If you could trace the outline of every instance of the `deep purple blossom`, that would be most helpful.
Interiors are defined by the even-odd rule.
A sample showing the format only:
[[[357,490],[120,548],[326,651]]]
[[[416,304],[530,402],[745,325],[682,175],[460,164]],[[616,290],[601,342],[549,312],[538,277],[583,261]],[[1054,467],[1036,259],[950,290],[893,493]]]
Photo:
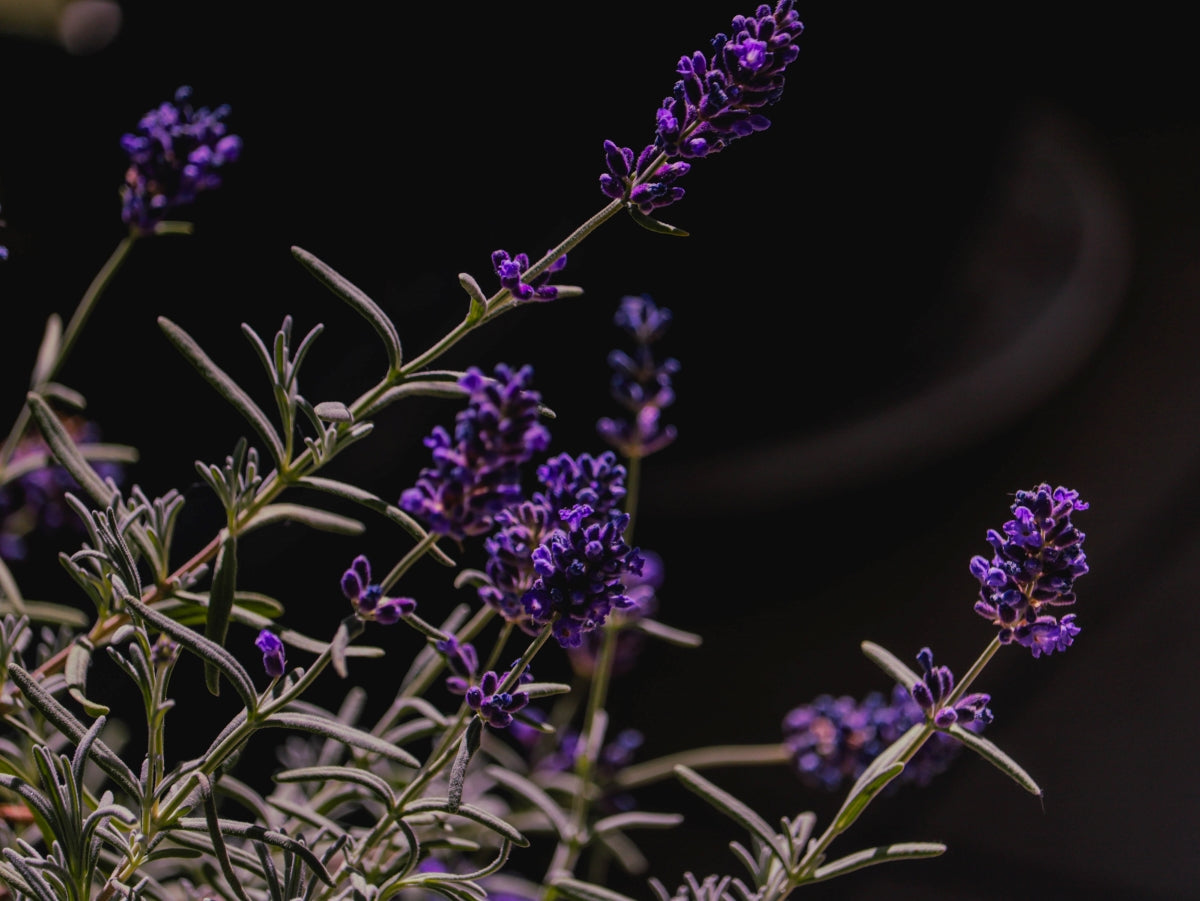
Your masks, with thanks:
[[[658,605],[657,591],[662,585],[664,573],[663,560],[655,552],[638,549],[643,562],[641,572],[637,574],[631,572],[624,577],[625,593],[632,602],[630,606],[612,611],[610,619],[618,629],[611,664],[612,676],[624,674],[632,670],[646,641],[646,634],[635,627],[638,620],[654,616]],[[567,649],[569,661],[574,672],[589,679],[594,671],[603,639],[602,631],[596,630],[584,634],[581,644]]]
[[[477,589],[480,599],[495,610],[507,621],[515,624],[528,634],[534,634],[537,630],[522,602],[523,597],[537,578],[531,553],[558,528],[558,518],[543,494],[538,493],[531,499],[500,511],[494,517],[496,531],[485,539],[484,546],[488,556],[484,568],[489,580]]]
[[[911,695],[938,728],[945,729],[956,723],[965,724],[978,720],[985,724],[990,723],[994,718],[988,706],[990,696],[983,693],[974,693],[966,695],[952,704],[945,704],[952,692],[955,683],[951,670],[945,666],[934,666],[932,651],[926,646],[916,655],[923,672],[922,679],[909,688]]]
[[[604,439],[627,458],[643,457],[667,446],[677,437],[676,427],[662,422],[662,411],[675,402],[672,380],[681,367],[673,357],[657,362],[651,346],[663,335],[672,319],[671,310],[657,307],[648,295],[623,297],[613,320],[632,337],[635,344],[633,356],[616,349],[609,354],[608,361],[613,373],[610,385],[612,397],[630,413],[631,419],[601,418],[596,429]]]
[[[633,604],[621,580],[626,573],[641,573],[642,559],[637,549],[631,549],[622,539],[629,517],[624,513],[596,522],[591,506],[579,504],[559,512],[562,526],[554,531],[548,540],[533,551],[532,558],[537,577],[522,601],[532,621],[538,625],[553,624],[552,632],[562,647],[578,647],[584,634],[602,626],[612,611],[629,607]]]
[[[640,154],[609,141],[604,141],[606,171],[600,178],[602,191],[611,198],[624,200],[646,213],[679,200],[685,191],[673,182],[689,170],[686,160],[714,155],[739,138],[767,129],[771,123],[763,111],[778,101],[784,88],[786,68],[798,57],[799,49],[795,42],[804,29],[792,0],[779,0],[774,5],[760,4],[752,16],[734,16],[729,34],[719,33],[712,39],[710,53],[700,51],[681,57],[675,70],[678,77],[672,91],[656,112],[655,139]]]
[[[926,714],[904,686],[895,685],[889,699],[879,692],[870,692],[861,702],[850,696],[835,697],[825,694],[785,715],[782,726],[785,743],[792,752],[793,765],[802,782],[809,787],[833,791],[858,778],[870,762],[912,726],[926,721]],[[944,771],[961,749],[961,743],[944,732],[936,732],[924,744],[888,789],[904,784],[926,785],[938,774]],[[981,719],[963,726],[976,733],[986,725]]]
[[[582,504],[590,506],[593,518],[604,519],[618,516],[627,491],[625,483],[627,471],[610,450],[595,456],[585,452],[573,457],[564,453],[550,459],[537,468],[537,477],[544,489],[543,498],[556,515],[560,510]]]
[[[478,684],[468,688],[465,693],[466,704],[473,710],[487,723],[496,728],[505,728],[513,722],[513,715],[528,705],[530,699],[527,691],[500,691],[499,688],[509,676],[509,672],[499,675],[490,669],[482,674]]]
[[[488,378],[478,368],[470,367],[457,384],[468,394],[468,406],[457,415],[453,437],[439,425],[424,442],[433,454],[433,466],[422,469],[415,486],[403,492],[398,506],[424,521],[431,531],[461,540],[465,537],[483,534],[491,529],[493,517],[499,510],[522,500],[521,466],[549,445],[549,432],[539,421],[540,395],[529,387],[534,373],[530,365],[515,369],[498,363],[494,378]]]
[[[528,283],[523,279],[530,265],[529,256],[523,252],[512,256],[502,248],[492,252],[491,258],[494,271],[500,281],[502,288],[507,289],[517,301],[537,300],[541,301],[554,300],[558,295],[558,287],[548,284],[550,276],[566,267],[567,255],[560,256],[549,265],[545,271]]]
[[[165,102],[143,116],[134,132],[123,135],[120,142],[130,161],[121,190],[123,221],[142,234],[152,232],[157,224],[179,207],[192,203],[200,192],[217,188],[222,181],[221,168],[238,159],[242,148],[242,138],[229,133],[225,121],[230,106],[223,105],[211,110],[205,107],[195,108],[189,103],[191,89],[184,85],[176,91],[173,102]]]
[[[371,582],[371,566],[366,556],[358,555],[352,562],[351,566],[343,573],[340,584],[343,593],[351,602],[356,616],[363,621],[373,621],[385,625],[393,624],[416,609],[416,600],[406,597],[385,597],[381,585]]]
[[[254,643],[262,653],[263,667],[269,677],[276,678],[282,677],[286,669],[286,658],[284,645],[278,636],[268,629],[262,629]]]
[[[1080,630],[1072,613],[1058,618],[1053,609],[1075,603],[1074,581],[1089,570],[1082,545],[1085,535],[1071,522],[1072,513],[1088,509],[1076,491],[1041,483],[1028,491],[1017,491],[1011,509],[1015,518],[1005,523],[1000,531],[988,530],[986,538],[993,548],[991,561],[980,555],[971,558],[969,569],[982,587],[974,610],[999,627],[999,640],[1006,644],[1014,642],[1030,649],[1034,657],[1068,648]]]
[[[476,680],[479,663],[478,655],[473,645],[466,642],[459,642],[455,636],[450,636],[446,639],[435,641],[435,648],[442,656],[452,673],[446,680],[446,687],[452,694],[465,695],[468,689]]]

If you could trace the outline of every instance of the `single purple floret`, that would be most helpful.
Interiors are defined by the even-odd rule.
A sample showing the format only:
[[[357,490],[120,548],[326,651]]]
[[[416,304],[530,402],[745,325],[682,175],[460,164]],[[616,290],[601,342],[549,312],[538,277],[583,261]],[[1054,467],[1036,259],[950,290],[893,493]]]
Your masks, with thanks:
[[[276,678],[282,677],[286,670],[286,658],[284,645],[278,636],[271,631],[264,629],[259,634],[254,643],[263,654],[263,667],[269,677]]]
[[[371,582],[371,568],[367,557],[360,555],[353,560],[350,568],[344,572],[340,583],[343,594],[351,601],[356,616],[361,620],[377,622],[383,625],[391,625],[413,612],[416,607],[416,600],[406,597],[385,597],[381,586]]]
[[[767,129],[771,123],[762,110],[778,101],[783,92],[785,70],[800,54],[795,42],[804,29],[792,0],[780,0],[775,5],[759,4],[753,16],[735,16],[729,34],[719,33],[712,39],[710,52],[698,51],[680,58],[676,67],[677,80],[671,92],[656,112],[654,141],[635,157],[633,149],[604,141],[606,172],[600,176],[601,191],[612,199],[621,200],[645,213],[678,201],[685,191],[673,183],[689,170],[686,160],[714,155],[737,139]]]
[[[403,492],[398,505],[424,522],[432,532],[461,540],[490,531],[496,513],[522,499],[521,468],[536,453],[547,449],[551,435],[539,421],[540,394],[530,388],[534,371],[529,365],[516,369],[498,363],[494,378],[488,378],[476,367],[469,368],[457,384],[469,396],[466,408],[457,415],[453,437],[439,425],[423,443],[432,451],[433,465],[422,469],[415,486]]]
[[[166,102],[142,116],[135,131],[122,136],[121,144],[130,161],[121,190],[122,218],[136,233],[151,233],[159,223],[179,208],[193,202],[198,194],[221,186],[223,167],[239,158],[242,148],[242,138],[229,133],[224,119],[229,113],[229,106],[195,108],[188,102],[192,90],[185,85],[176,91],[173,102]]]
[[[1004,644],[1015,643],[1028,648],[1035,657],[1069,648],[1080,630],[1073,614],[1059,618],[1052,609],[1075,604],[1074,580],[1089,571],[1082,545],[1085,536],[1071,521],[1072,514],[1089,508],[1076,491],[1043,483],[1028,491],[1017,491],[1011,509],[1014,517],[999,530],[987,530],[986,539],[994,548],[991,560],[977,555],[970,560],[969,569],[982,588],[974,610],[999,627],[998,639]]]

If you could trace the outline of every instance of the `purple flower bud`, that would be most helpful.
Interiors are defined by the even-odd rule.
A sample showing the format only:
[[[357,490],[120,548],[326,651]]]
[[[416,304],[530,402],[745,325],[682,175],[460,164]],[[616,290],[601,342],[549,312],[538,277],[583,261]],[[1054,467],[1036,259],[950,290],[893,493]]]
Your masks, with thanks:
[[[263,668],[271,678],[280,678],[286,670],[286,658],[284,644],[272,631],[264,629],[259,634],[255,641],[256,645],[263,654]]]

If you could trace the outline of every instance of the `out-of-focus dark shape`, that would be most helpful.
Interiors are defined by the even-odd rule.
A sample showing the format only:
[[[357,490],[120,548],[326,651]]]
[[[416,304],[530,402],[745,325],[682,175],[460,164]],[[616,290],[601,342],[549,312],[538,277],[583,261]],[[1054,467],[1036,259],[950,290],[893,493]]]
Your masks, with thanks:
[[[114,0],[15,0],[0,0],[0,34],[9,34],[35,40],[57,43],[68,53],[74,55],[87,55],[106,48],[116,37],[122,26],[122,9]]]

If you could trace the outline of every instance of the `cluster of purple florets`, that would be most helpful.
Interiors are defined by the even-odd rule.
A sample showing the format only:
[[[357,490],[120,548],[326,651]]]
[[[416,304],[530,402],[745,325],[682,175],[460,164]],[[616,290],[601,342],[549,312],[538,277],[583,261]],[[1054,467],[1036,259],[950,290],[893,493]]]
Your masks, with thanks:
[[[646,213],[681,199],[685,191],[674,182],[689,170],[686,160],[713,155],[737,139],[767,128],[771,123],[762,110],[778,101],[784,88],[784,70],[798,57],[799,49],[795,42],[804,29],[792,0],[780,0],[774,5],[760,4],[752,16],[735,16],[729,34],[719,33],[712,40],[710,54],[699,51],[680,58],[676,70],[679,79],[656,113],[655,140],[640,153],[606,140],[604,144],[607,172],[601,176],[601,188],[608,197],[625,201]]]
[[[372,583],[370,562],[366,556],[360,555],[353,560],[351,565],[343,574],[340,585],[343,593],[352,605],[356,616],[361,620],[377,622],[383,625],[391,625],[413,612],[416,607],[416,601],[408,597],[386,597],[380,584]]]
[[[242,148],[241,138],[229,133],[225,121],[230,106],[224,104],[215,109],[195,108],[189,103],[191,89],[185,85],[176,91],[173,102],[165,102],[142,117],[135,131],[122,136],[121,145],[131,160],[121,190],[122,220],[139,232],[148,233],[174,209],[192,203],[199,193],[221,185],[223,166],[238,159]]]
[[[988,705],[991,696],[983,693],[971,693],[948,704],[954,685],[954,677],[948,666],[934,666],[932,651],[927,647],[918,652],[917,659],[923,671],[922,679],[909,688],[911,695],[930,719],[938,728],[945,729],[956,723],[964,725],[975,721],[986,725],[994,719]]]
[[[437,647],[447,661],[454,674],[446,680],[447,688],[453,693],[463,696],[469,708],[475,711],[483,721],[497,729],[508,728],[514,721],[514,715],[528,705],[530,697],[527,691],[500,690],[513,673],[511,669],[500,674],[492,670],[485,671],[476,678],[478,663],[473,647],[469,644],[460,644],[453,636],[447,640],[436,642]],[[516,681],[520,684],[532,682],[534,677],[526,666]]]
[[[491,259],[494,271],[500,281],[502,288],[507,289],[516,301],[549,301],[558,297],[559,288],[548,283],[551,276],[566,267],[567,255],[560,255],[538,276],[527,282],[525,278],[530,262],[528,255],[522,252],[512,255],[500,248],[492,253]]]
[[[970,562],[970,572],[981,583],[980,597],[974,610],[998,626],[1001,644],[1015,643],[1030,649],[1034,657],[1067,649],[1080,631],[1073,614],[1057,616],[1055,609],[1075,604],[1074,581],[1089,570],[1082,545],[1085,535],[1071,522],[1072,513],[1089,509],[1076,491],[1043,483],[1028,491],[1017,491],[1011,508],[1014,518],[1003,525],[1001,531],[987,530],[987,540],[994,550],[991,560],[977,555]]]
[[[468,405],[457,415],[453,437],[439,425],[423,443],[433,452],[433,465],[422,470],[415,486],[402,493],[399,507],[423,520],[433,532],[460,540],[490,531],[495,513],[522,500],[522,466],[549,445],[549,432],[539,421],[540,395],[530,388],[534,371],[528,365],[515,370],[500,363],[491,379],[476,367],[469,368],[457,384],[468,396]]]
[[[608,362],[613,372],[610,387],[612,397],[629,412],[631,419],[601,418],[596,425],[602,438],[627,458],[643,457],[664,448],[675,440],[677,433],[675,426],[663,423],[663,410],[674,403],[675,395],[672,381],[681,366],[675,358],[668,358],[660,362],[655,359],[652,347],[664,334],[672,319],[671,310],[656,306],[649,296],[624,296],[614,318],[615,323],[632,337],[635,345],[632,357],[620,349],[609,353]]]
[[[784,741],[791,752],[793,765],[802,782],[809,787],[832,791],[858,778],[870,762],[914,725],[924,722],[927,714],[904,686],[895,685],[890,698],[873,691],[860,701],[848,696],[821,695],[812,702],[789,711],[783,722]],[[925,785],[945,769],[962,748],[959,742],[944,732],[935,732],[888,788],[907,783]],[[981,718],[963,727],[978,732],[986,724]]]

